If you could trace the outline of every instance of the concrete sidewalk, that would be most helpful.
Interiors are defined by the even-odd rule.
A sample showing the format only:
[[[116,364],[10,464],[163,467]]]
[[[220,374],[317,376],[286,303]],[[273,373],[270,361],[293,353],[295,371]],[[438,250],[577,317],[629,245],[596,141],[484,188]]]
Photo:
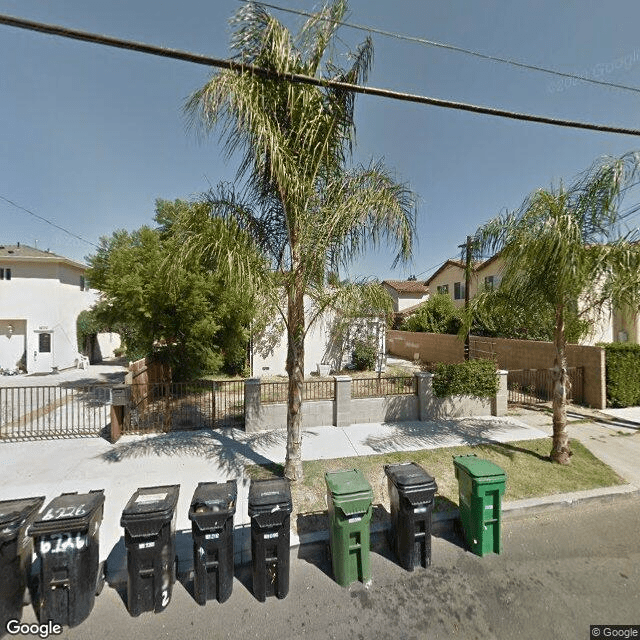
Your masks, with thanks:
[[[122,545],[121,512],[137,487],[173,484],[180,484],[176,526],[178,530],[191,528],[188,513],[191,498],[198,483],[239,479],[235,523],[239,528],[250,523],[247,513],[248,481],[244,474],[245,465],[285,461],[286,435],[285,430],[248,434],[242,430],[230,429],[208,430],[123,437],[114,445],[101,438],[85,438],[27,442],[9,442],[0,444],[0,467],[3,471],[0,500],[22,498],[43,495],[49,501],[63,492],[86,492],[92,489],[105,489],[104,517],[100,532],[102,560],[118,544]],[[488,417],[452,420],[441,422],[406,422],[379,424],[357,424],[346,427],[320,427],[303,430],[303,460],[345,457],[473,444],[488,440],[505,442],[546,437],[543,431],[513,419]]]
[[[0,444],[0,463],[3,473],[0,501],[42,495],[49,501],[63,492],[86,492],[92,489],[105,489],[104,517],[100,530],[100,560],[108,559],[109,581],[113,584],[126,580],[126,556],[120,519],[123,508],[137,487],[171,484],[180,484],[180,495],[177,509],[178,555],[187,562],[192,553],[188,512],[192,495],[198,483],[238,479],[238,501],[236,507],[236,557],[238,563],[249,562],[250,537],[247,503],[249,482],[243,471],[246,465],[271,462],[283,463],[285,457],[286,435],[285,430],[247,434],[243,431],[231,428],[124,437],[113,445],[100,438],[91,438],[5,443]],[[303,460],[346,457],[446,447],[492,441],[507,442],[548,437],[551,432],[551,417],[548,412],[519,409],[506,418],[471,418],[432,422],[405,422],[378,424],[355,424],[348,427],[323,427],[304,429]],[[583,500],[635,492],[640,485],[640,424],[632,424],[637,416],[630,412],[612,417],[580,408],[570,413],[569,432],[628,481],[630,485],[503,504],[505,516],[532,510],[566,506]],[[327,532],[320,532],[301,541],[308,542],[323,539]],[[300,544],[300,539],[292,532],[292,545]]]

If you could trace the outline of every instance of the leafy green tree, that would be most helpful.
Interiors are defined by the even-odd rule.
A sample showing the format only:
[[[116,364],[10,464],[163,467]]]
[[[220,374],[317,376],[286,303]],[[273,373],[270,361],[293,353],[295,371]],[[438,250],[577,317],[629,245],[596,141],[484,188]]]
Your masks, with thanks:
[[[251,270],[240,250],[191,234],[185,238],[185,249],[213,256],[218,264],[238,264],[244,286],[258,288],[277,304],[286,327],[288,346],[286,369],[288,373],[287,449],[284,475],[293,480],[302,479],[301,444],[301,411],[304,376],[304,336],[314,319],[330,301],[325,298],[311,318],[305,318],[305,294],[321,301],[328,273],[348,263],[368,246],[389,242],[397,249],[397,260],[409,259],[416,224],[414,196],[405,186],[398,184],[380,162],[364,167],[348,167],[354,135],[354,94],[344,90],[291,82],[249,72],[219,71],[187,101],[186,110],[193,123],[207,133],[218,127],[230,157],[236,150],[241,156],[238,178],[247,177],[241,194],[222,187],[208,196],[215,216],[233,223],[255,241],[269,261],[270,272]],[[342,70],[328,54],[335,46],[335,33],[348,8],[345,0],[335,0],[309,19],[296,36],[257,4],[244,4],[234,16],[232,45],[237,60],[280,74],[297,73],[321,79],[328,78],[353,83],[366,81],[374,50],[370,39],[365,40],[351,57],[351,67]],[[333,297],[333,302],[345,295],[340,286]]]
[[[637,233],[623,233],[622,228],[625,218],[638,210],[637,205],[623,214],[619,210],[625,192],[639,181],[640,153],[630,153],[618,158],[604,158],[597,162],[571,185],[536,191],[529,196],[518,210],[495,218],[479,229],[476,235],[478,247],[494,252],[501,249],[504,265],[501,292],[519,301],[527,297],[544,302],[554,310],[554,340],[556,352],[552,373],[554,383],[553,398],[553,441],[551,460],[561,464],[569,464],[571,455],[566,428],[567,387],[568,383],[566,351],[567,337],[567,316],[577,303],[578,315],[588,320],[601,310],[612,304],[616,306],[636,305],[640,297],[640,246],[637,242]]]
[[[461,313],[447,294],[436,294],[423,303],[418,310],[409,316],[402,324],[402,329],[406,331],[452,334],[458,334],[461,324]]]
[[[546,299],[537,299],[530,294],[517,300],[513,292],[506,293],[502,288],[481,290],[472,300],[469,309],[471,316],[471,334],[478,336],[497,337],[511,339],[553,341],[554,336],[555,316],[554,309]],[[589,331],[589,322],[579,316],[576,301],[567,307],[565,327],[566,340],[570,343],[576,343]],[[465,317],[462,323],[465,327],[467,321]]]
[[[117,231],[109,238],[101,238],[99,251],[89,258],[88,276],[93,285],[104,293],[95,313],[100,324],[119,327],[128,355],[134,358],[152,355],[166,361],[171,365],[175,379],[188,379],[206,373],[218,371],[225,366],[233,373],[242,372],[254,306],[253,302],[231,287],[214,271],[205,268],[195,259],[183,261],[169,273],[167,267],[179,252],[179,219],[184,212],[204,211],[207,205],[157,200],[155,221],[160,225],[157,229],[146,226],[133,232]]]

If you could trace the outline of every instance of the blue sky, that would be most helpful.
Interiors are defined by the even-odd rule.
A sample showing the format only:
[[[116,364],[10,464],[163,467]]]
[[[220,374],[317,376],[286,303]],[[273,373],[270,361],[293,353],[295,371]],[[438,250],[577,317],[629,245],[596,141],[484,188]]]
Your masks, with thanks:
[[[93,242],[121,227],[130,230],[152,223],[155,199],[193,198],[216,182],[235,178],[236,161],[224,161],[216,135],[203,141],[187,130],[182,108],[186,97],[205,82],[211,72],[205,67],[56,38],[0,25],[0,195]],[[600,156],[640,149],[640,138],[525,123],[366,96],[357,97],[355,162],[381,158],[419,195],[418,240],[412,264],[391,270],[392,256],[384,250],[361,257],[345,275],[400,279],[414,273],[427,278],[445,259],[459,254],[458,245],[482,223],[504,210],[516,208],[531,190],[573,178]],[[349,21],[625,85],[640,87],[640,5],[635,1],[551,0],[519,1],[351,0]],[[640,94],[581,83],[374,34],[375,54],[371,85],[447,99],[562,118],[640,128]],[[239,0],[112,0],[103,3],[96,0],[0,0],[0,13],[221,57],[229,56],[229,18],[240,5]],[[80,261],[95,249],[0,200],[1,243],[35,245]],[[276,0],[273,4],[311,11],[319,5],[311,0]],[[353,48],[366,34],[342,27],[341,44]],[[302,19],[274,11],[285,23],[298,27]]]

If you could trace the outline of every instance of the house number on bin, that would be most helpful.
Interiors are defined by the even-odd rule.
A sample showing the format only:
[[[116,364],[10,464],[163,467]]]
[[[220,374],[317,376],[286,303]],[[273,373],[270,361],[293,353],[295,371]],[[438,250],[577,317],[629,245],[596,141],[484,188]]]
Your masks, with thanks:
[[[87,513],[84,502],[82,504],[74,506],[54,508],[50,508],[42,517],[43,521],[72,517],[79,517],[84,515]]]
[[[278,537],[278,533],[276,532],[272,533],[265,533],[264,536],[265,539],[271,539],[276,538]]]
[[[86,536],[80,533],[76,533],[75,535],[68,533],[59,533],[57,534],[53,534],[40,541],[40,552],[42,555],[50,553],[58,553],[70,550],[81,550],[86,544]]]

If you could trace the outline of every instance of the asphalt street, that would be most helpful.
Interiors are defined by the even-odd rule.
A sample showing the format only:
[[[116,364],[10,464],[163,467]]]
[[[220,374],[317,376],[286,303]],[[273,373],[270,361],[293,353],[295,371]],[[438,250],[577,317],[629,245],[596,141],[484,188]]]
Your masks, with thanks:
[[[251,593],[250,566],[237,567],[231,598],[222,605],[213,600],[200,607],[192,597],[189,579],[176,582],[169,607],[161,614],[146,613],[137,618],[130,617],[125,606],[125,594],[106,585],[89,618],[75,629],[64,629],[61,638],[158,640],[165,639],[214,640],[226,638],[266,638],[276,640],[350,638],[361,640],[417,640],[446,638],[519,640],[551,638],[588,640],[590,624],[640,624],[640,502],[637,495],[606,502],[582,504],[555,511],[503,522],[504,553],[480,558],[465,551],[455,533],[433,538],[432,567],[408,573],[398,566],[383,538],[376,541],[371,552],[373,581],[367,588],[358,583],[346,590],[332,580],[326,545],[304,546],[291,550],[290,593],[284,600],[270,598],[260,604]],[[36,622],[32,608],[26,607],[23,621]]]

